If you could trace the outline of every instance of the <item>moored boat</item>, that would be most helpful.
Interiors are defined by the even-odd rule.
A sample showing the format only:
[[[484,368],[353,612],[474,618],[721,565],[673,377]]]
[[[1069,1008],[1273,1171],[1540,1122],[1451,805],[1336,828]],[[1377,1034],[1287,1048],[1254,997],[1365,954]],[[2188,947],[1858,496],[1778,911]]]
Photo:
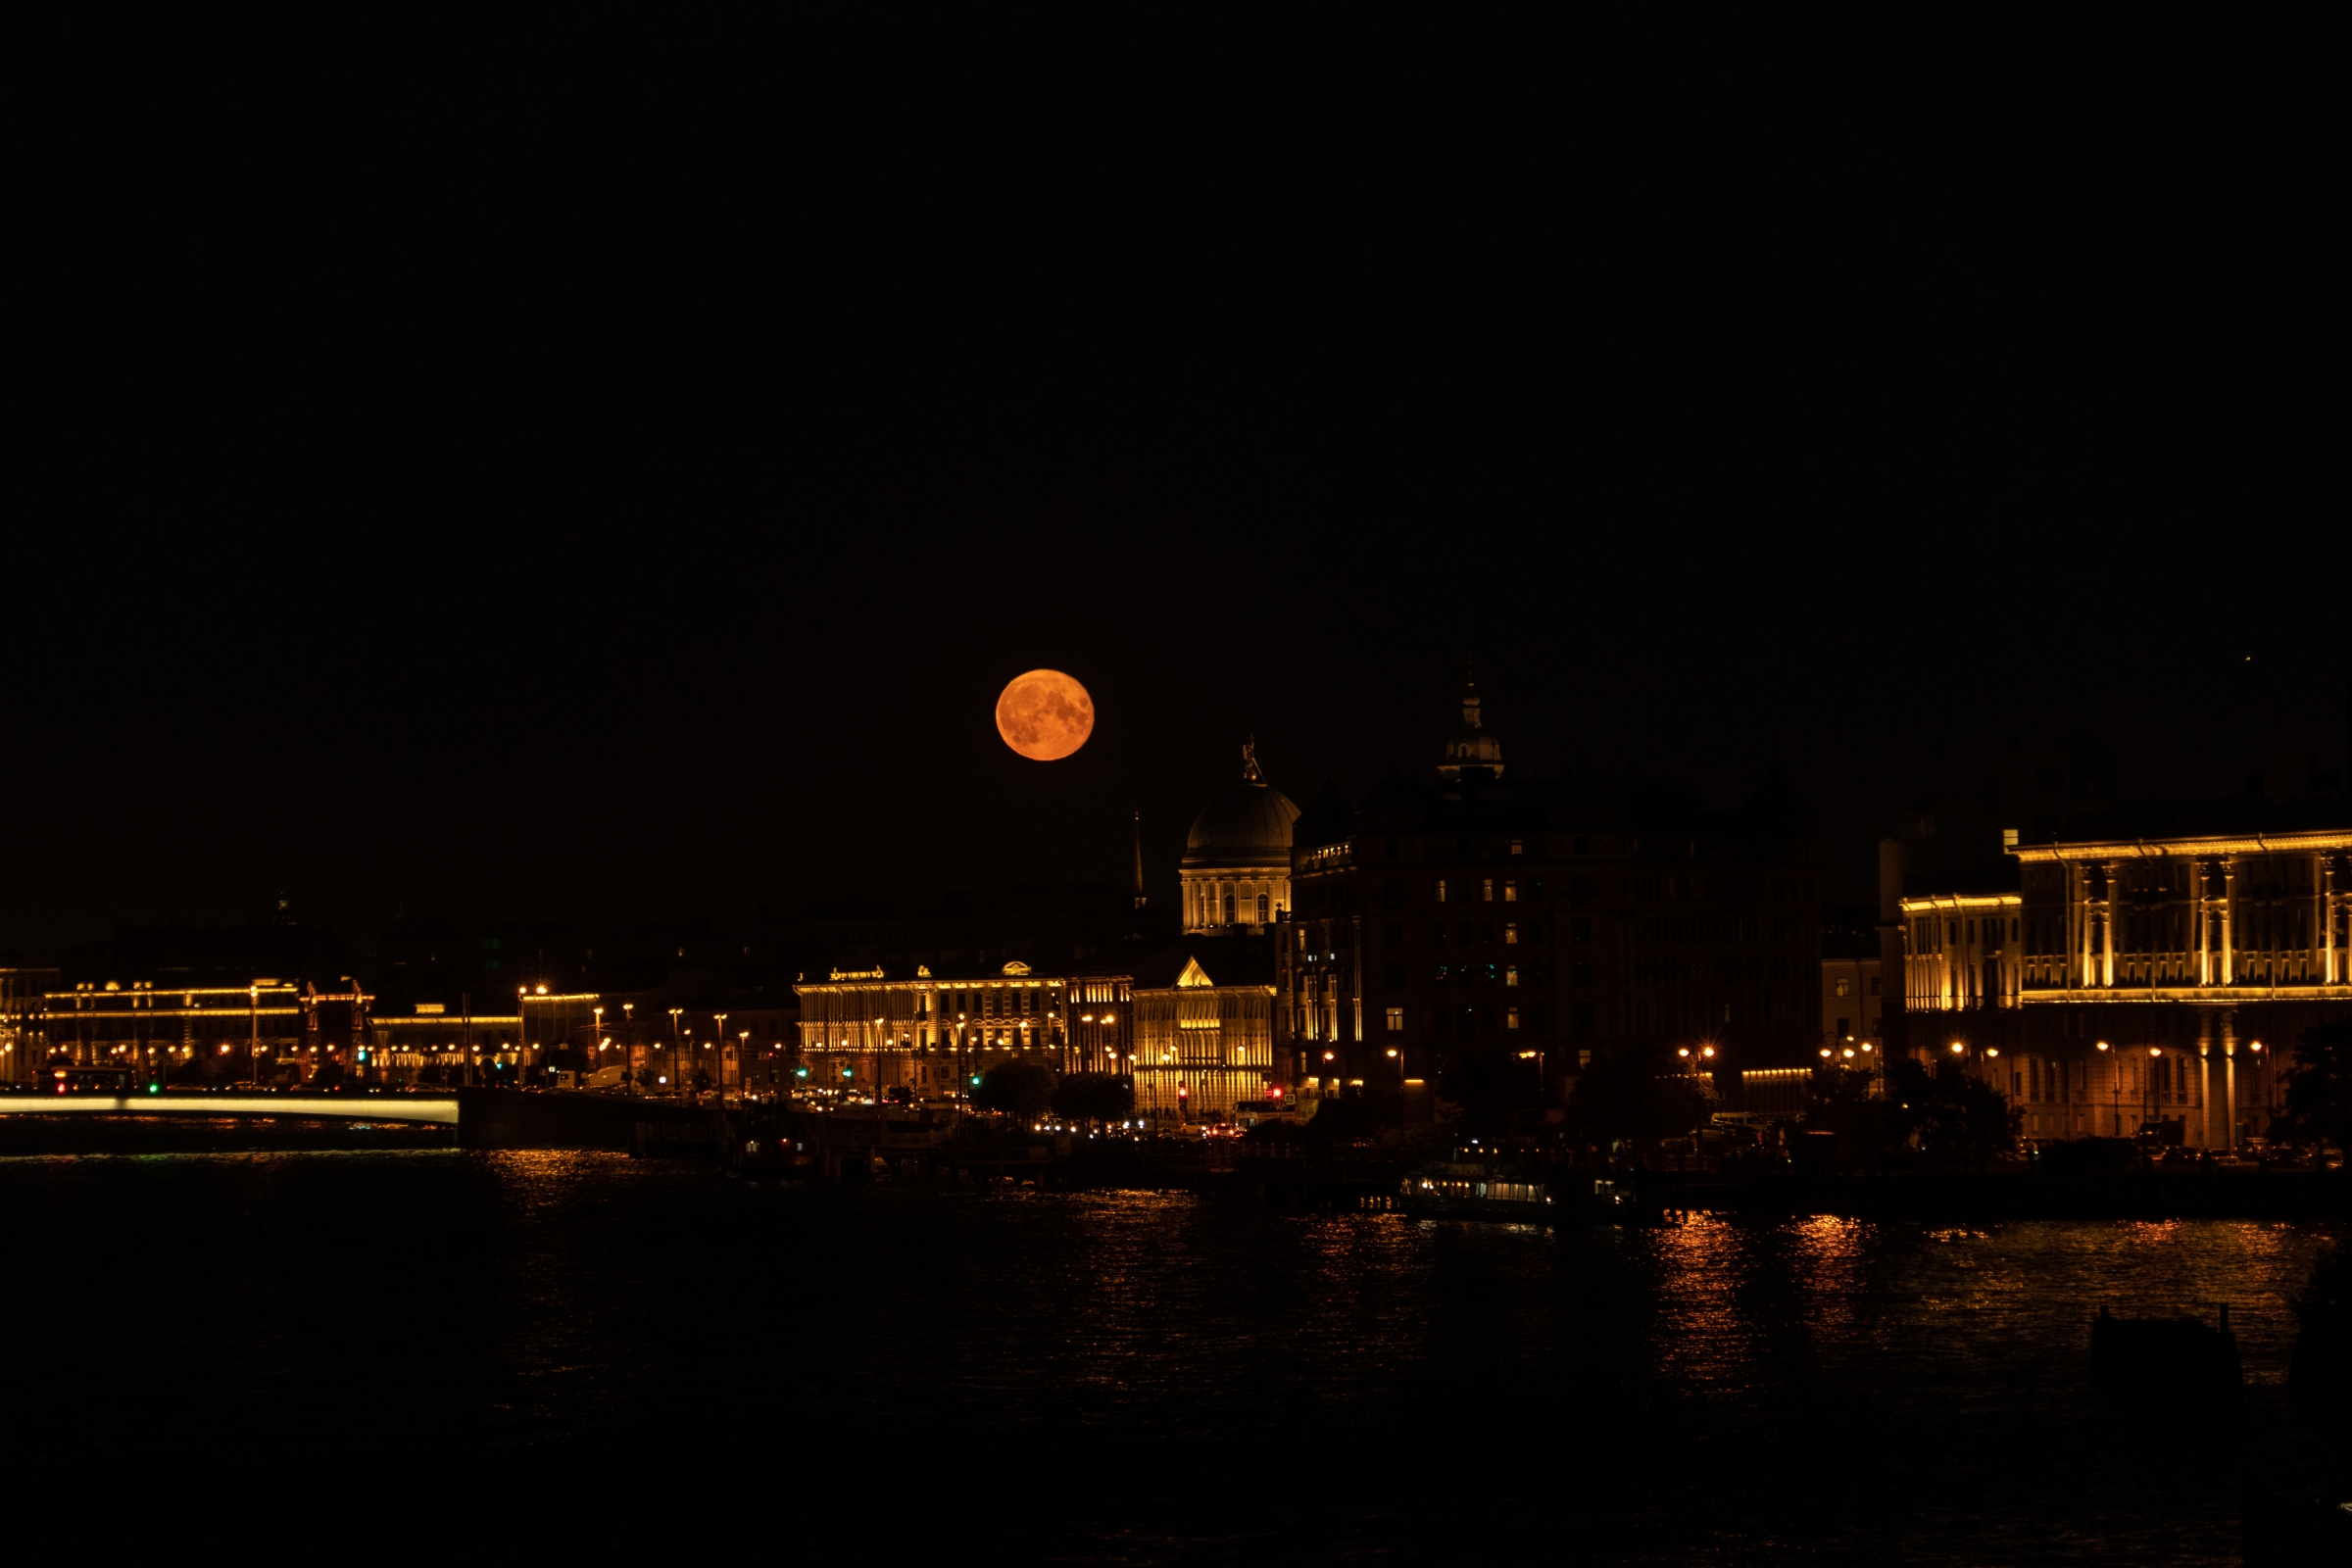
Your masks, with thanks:
[[[1456,1159],[1433,1160],[1408,1172],[1400,1185],[1400,1206],[1406,1213],[1427,1217],[1461,1217],[1512,1222],[1549,1223],[1613,1217],[1630,1208],[1630,1198],[1611,1181],[1581,1176],[1558,1182],[1492,1162]]]

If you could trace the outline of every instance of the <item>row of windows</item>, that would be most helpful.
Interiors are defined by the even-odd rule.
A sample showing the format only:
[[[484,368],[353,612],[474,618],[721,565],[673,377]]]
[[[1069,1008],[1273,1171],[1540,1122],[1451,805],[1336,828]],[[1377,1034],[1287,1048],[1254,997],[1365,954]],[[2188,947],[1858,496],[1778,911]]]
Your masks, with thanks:
[[[1519,902],[1522,891],[1516,878],[1497,879],[1489,877],[1472,880],[1436,879],[1434,886],[1434,901],[1440,904],[1470,901],[1474,895],[1477,902],[1496,902],[1499,886],[1499,901],[1507,903]],[[1384,885],[1384,896],[1393,901],[1401,901],[1405,896],[1403,882],[1392,879]],[[1530,902],[1541,902],[1544,896],[1543,882],[1540,877],[1528,881],[1527,897]]]
[[[2137,861],[2116,867],[2112,879],[2107,866],[2095,863],[2080,864],[2082,896],[2095,901],[2109,898],[2111,881],[2120,881],[2126,895],[2188,897],[2193,891],[2206,898],[2228,898],[2233,884],[2229,869],[2234,864],[2234,888],[2239,897],[2289,897],[2313,893],[2323,885],[2322,867],[2332,866],[2340,880],[2352,869],[2352,862],[2340,856],[2215,857]],[[2065,891],[2068,866],[2040,864],[2027,868],[2024,884],[2029,890],[2056,895]]]
[[[1914,922],[1915,940],[1914,951],[1923,953],[1936,946],[1939,931],[1943,945],[1975,944],[1979,939],[1980,927],[1987,944],[2001,941],[2001,920],[1996,917],[1984,917],[1981,928],[1979,919],[1953,917],[1939,920],[1932,918]],[[2020,922],[2012,917],[2008,922],[2008,938],[2014,942],[2020,935]]]
[[[2241,907],[2229,925],[2230,947],[2243,953],[2299,952],[2328,945],[2324,924],[2315,943],[2308,910],[2301,908],[2275,909]],[[2183,910],[2173,913],[2127,911],[2118,922],[2116,948],[2123,954],[2195,952],[2196,940],[2190,914]],[[2029,951],[2039,956],[2065,953],[2063,921],[2056,918],[2039,918],[2027,922],[2035,932]],[[2083,941],[2094,953],[2105,946],[2106,916],[2092,912],[2083,925]],[[2225,921],[2211,914],[2205,919],[2204,952],[2222,952]],[[2352,946],[2352,909],[2338,914],[2335,936],[2338,947]],[[1932,921],[1924,940],[1932,947],[1934,934]],[[2019,936],[2018,921],[2011,921],[2011,938]],[[1973,923],[1968,937],[1974,941]]]
[[[1476,837],[1461,837],[1453,841],[1454,858],[1466,861],[1478,861],[1503,857],[1541,857],[1544,853],[1544,840],[1521,837],[1490,840]],[[1590,835],[1572,835],[1569,841],[1571,854],[1580,858],[1592,855],[1593,840]],[[1388,837],[1383,843],[1384,858],[1395,860],[1404,858],[1402,840]]]

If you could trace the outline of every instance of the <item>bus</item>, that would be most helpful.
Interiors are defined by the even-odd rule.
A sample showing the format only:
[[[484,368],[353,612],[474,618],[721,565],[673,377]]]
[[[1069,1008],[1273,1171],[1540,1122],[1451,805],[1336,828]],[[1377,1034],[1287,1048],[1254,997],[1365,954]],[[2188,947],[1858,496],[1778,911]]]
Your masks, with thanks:
[[[137,1086],[132,1068],[111,1066],[57,1066],[46,1069],[45,1091],[58,1095],[103,1095],[121,1098],[130,1096]]]

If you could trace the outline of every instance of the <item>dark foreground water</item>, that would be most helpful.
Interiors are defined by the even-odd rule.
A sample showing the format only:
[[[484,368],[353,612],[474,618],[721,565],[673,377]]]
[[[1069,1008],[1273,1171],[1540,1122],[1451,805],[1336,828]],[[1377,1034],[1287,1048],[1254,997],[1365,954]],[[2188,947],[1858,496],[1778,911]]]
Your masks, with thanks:
[[[2297,1412],[2280,1387],[2294,1327],[2285,1307],[2325,1239],[2292,1227],[2255,1223],[2024,1224],[1961,1231],[1834,1221],[1544,1231],[1295,1213],[1189,1195],[988,1193],[943,1184],[758,1188],[695,1167],[597,1155],[412,1152],[0,1159],[0,1258],[6,1258],[5,1471],[17,1514],[89,1522],[110,1545],[307,1557],[463,1555],[663,1560],[1406,1561],[2234,1563],[2244,1477],[2352,1494],[2352,1441],[2340,1412]],[[2226,1300],[2253,1381],[2242,1424],[2102,1410],[2086,1387],[2087,1319],[2099,1301],[2155,1313]]]

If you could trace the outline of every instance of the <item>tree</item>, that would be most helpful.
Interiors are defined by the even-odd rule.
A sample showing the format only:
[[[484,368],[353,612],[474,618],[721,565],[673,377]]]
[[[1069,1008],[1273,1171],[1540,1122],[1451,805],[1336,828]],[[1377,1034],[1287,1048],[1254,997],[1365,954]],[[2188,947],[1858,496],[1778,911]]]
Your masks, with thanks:
[[[1932,1070],[1911,1058],[1889,1058],[1886,1064],[1885,1098],[1894,1105],[1891,1127],[1926,1152],[1966,1157],[2014,1149],[2020,1118],[2004,1097],[1982,1079],[1963,1072],[1955,1061],[1939,1060]]]
[[[1043,1064],[1022,1057],[1004,1059],[986,1071],[973,1095],[976,1108],[1008,1114],[1025,1121],[1036,1117],[1050,1105],[1054,1088],[1054,1074]]]
[[[1577,1080],[1567,1109],[1569,1128],[1576,1138],[1604,1147],[1619,1140],[1642,1145],[1690,1134],[1706,1119],[1708,1102],[1700,1081],[1670,1068],[1663,1049],[1638,1048],[1608,1056],[1596,1056]]]
[[[1847,1163],[1876,1161],[1907,1144],[1910,1129],[1897,1102],[1877,1095],[1874,1077],[1867,1071],[1838,1065],[1816,1067],[1811,1082],[1811,1097],[1803,1118],[1807,1128],[1835,1133],[1837,1158]]]
[[[2303,1032],[2293,1066],[2283,1076],[2285,1110],[2273,1127],[2273,1137],[2329,1144],[2339,1148],[2352,1148],[2352,1019],[2314,1025]]]
[[[1073,1073],[1064,1076],[1053,1091],[1050,1102],[1054,1111],[1070,1120],[1103,1122],[1129,1119],[1133,1114],[1134,1096],[1132,1079],[1121,1075],[1098,1073]]]

